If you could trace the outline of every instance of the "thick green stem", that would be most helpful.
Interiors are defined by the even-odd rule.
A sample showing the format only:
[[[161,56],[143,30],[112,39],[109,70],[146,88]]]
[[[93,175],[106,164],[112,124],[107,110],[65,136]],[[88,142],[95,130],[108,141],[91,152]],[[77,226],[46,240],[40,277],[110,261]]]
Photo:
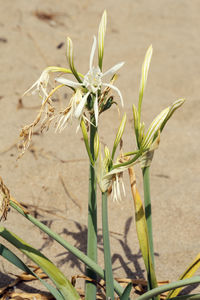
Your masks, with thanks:
[[[87,256],[93,260],[95,262],[97,262],[97,215],[96,192],[96,183],[95,172],[93,167],[90,163],[89,176],[89,187],[88,210],[88,225],[87,248]],[[86,300],[91,300],[96,299],[96,286],[94,283],[87,281],[86,284]],[[97,128],[92,124],[95,124],[95,119],[91,117],[90,134],[90,151],[92,155],[92,156],[94,160],[94,141],[95,135]],[[97,279],[97,277],[96,273],[92,270],[88,268],[86,270],[86,275],[91,278],[95,280]]]
[[[155,270],[154,255],[153,235],[152,228],[152,218],[151,203],[150,184],[150,167],[148,166],[149,167],[145,167],[142,169],[143,175],[143,182],[144,196],[145,214],[147,225],[148,236],[149,244],[149,248],[151,259],[153,269]],[[150,274],[147,274],[148,285],[148,289],[150,290],[152,285],[151,281],[151,277]],[[156,297],[153,297],[152,300],[156,299]]]
[[[113,281],[112,266],[110,248],[109,234],[108,219],[107,199],[107,192],[103,192],[105,193],[102,193],[102,222],[103,236],[104,256],[104,266],[105,270],[106,286],[106,298],[108,298],[112,300],[114,300],[114,288]]]
[[[152,218],[151,205],[150,186],[150,167],[145,167],[142,169],[143,175],[143,180],[144,196],[145,214],[146,219],[147,223],[148,234],[150,251],[151,258],[153,266],[154,268],[154,248],[153,241],[152,222]]]
[[[14,202],[10,199],[10,206],[12,207],[28,220],[52,238],[66,249],[76,256],[76,257],[91,269],[98,274],[101,278],[105,280],[105,277],[104,270],[86,255],[78,249],[69,243],[59,235],[54,232],[49,228],[38,220],[29,214],[25,214],[23,210]],[[114,280],[114,286],[115,290],[119,296],[123,294],[123,289],[118,282]]]

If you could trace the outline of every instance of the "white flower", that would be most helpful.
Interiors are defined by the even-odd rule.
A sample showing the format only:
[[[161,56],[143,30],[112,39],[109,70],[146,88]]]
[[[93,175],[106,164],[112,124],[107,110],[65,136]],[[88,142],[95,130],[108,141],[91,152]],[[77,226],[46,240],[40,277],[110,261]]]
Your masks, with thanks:
[[[59,119],[57,123],[56,130],[56,131],[59,130],[60,132],[64,130],[66,128],[68,121],[72,121],[73,117],[74,119],[76,109],[80,102],[81,102],[82,98],[82,94],[81,89],[77,89],[76,91],[70,100],[69,104],[64,110],[59,113]]]
[[[124,183],[123,182],[123,172],[119,172],[121,173],[116,173],[112,180],[112,188],[111,197],[114,202],[116,201],[117,202],[122,200],[121,196],[120,187],[120,182],[121,184],[124,196],[126,196]]]
[[[91,51],[90,57],[89,70],[85,76],[84,75],[83,81],[82,83],[69,80],[65,78],[59,77],[61,78],[56,78],[56,81],[60,83],[71,87],[76,89],[77,88],[84,87],[87,89],[87,93],[82,97],[82,99],[76,109],[75,114],[76,117],[79,118],[82,116],[85,105],[87,101],[89,95],[93,95],[95,97],[94,104],[94,109],[96,124],[97,127],[98,123],[98,113],[99,115],[98,106],[98,91],[100,91],[102,86],[103,87],[108,87],[116,91],[118,94],[120,98],[122,106],[123,106],[123,99],[120,90],[112,84],[103,82],[103,78],[106,76],[112,76],[123,66],[124,62],[119,63],[114,66],[104,73],[102,73],[99,67],[94,67],[93,65],[93,61],[96,48],[96,38],[94,35],[94,39]],[[68,41],[71,43],[71,40]]]
[[[111,159],[109,151],[107,147],[105,147],[105,156],[103,160],[101,152],[100,150],[99,153],[98,160],[95,162],[94,167],[97,180],[97,181],[102,192],[106,192],[107,191],[111,192],[111,197],[113,201],[121,201],[122,197],[121,196],[120,187],[120,183],[125,197],[125,189],[123,181],[123,172],[129,167],[121,167],[114,169],[113,170],[109,172],[108,170],[108,166]]]

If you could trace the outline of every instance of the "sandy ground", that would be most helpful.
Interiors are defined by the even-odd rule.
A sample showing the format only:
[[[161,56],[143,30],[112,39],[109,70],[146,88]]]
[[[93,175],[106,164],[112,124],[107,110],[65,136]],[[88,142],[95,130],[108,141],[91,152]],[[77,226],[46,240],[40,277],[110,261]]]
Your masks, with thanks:
[[[26,124],[32,122],[39,108],[40,100],[37,96],[27,96],[22,99],[23,107],[18,104],[24,91],[35,81],[46,66],[54,65],[67,66],[65,55],[65,46],[58,47],[69,35],[74,43],[76,65],[83,74],[87,72],[93,35],[97,33],[99,21],[105,7],[108,13],[108,24],[105,48],[104,71],[120,61],[127,62],[120,72],[120,76],[116,84],[123,94],[128,120],[124,137],[124,152],[135,149],[135,140],[133,132],[132,104],[137,102],[141,67],[145,53],[149,45],[153,44],[154,52],[143,104],[143,118],[148,125],[154,116],[175,100],[183,97],[187,100],[182,108],[172,118],[163,132],[159,149],[155,154],[151,170],[151,183],[156,264],[158,280],[176,280],[199,252],[200,246],[199,232],[200,196],[199,186],[200,168],[199,147],[200,113],[199,85],[200,79],[200,20],[199,16],[200,2],[196,0],[191,1],[183,0],[131,0],[121,1],[117,0],[97,1],[49,0],[45,1],[33,0],[1,1],[0,12],[0,57],[1,67],[0,80],[1,84],[0,99],[0,174],[13,195],[18,201],[33,206],[29,209],[53,229],[81,250],[86,251],[87,199],[88,185],[87,181],[88,169],[87,155],[81,137],[81,133],[76,134],[76,124],[71,125],[60,134],[55,134],[53,129],[45,134],[34,135],[31,147],[20,160],[16,160],[18,153],[16,145],[20,130]],[[126,189],[127,195],[119,205],[109,200],[109,213],[114,275],[118,277],[140,278],[145,276],[144,268],[137,240],[133,215],[133,206],[129,185]],[[73,275],[84,272],[84,266],[60,246],[46,237],[12,209],[7,220],[2,225],[13,231],[53,260],[69,278]],[[120,120],[115,106],[100,119],[100,137],[102,142],[111,146]],[[13,277],[11,273],[18,273],[17,269],[0,259],[0,286]],[[99,199],[99,262],[103,267],[103,258],[100,203]],[[141,171],[136,167],[139,188],[142,194]],[[24,284],[20,287],[25,291],[28,285]],[[129,180],[125,175],[125,184]],[[44,19],[44,14],[51,16]]]

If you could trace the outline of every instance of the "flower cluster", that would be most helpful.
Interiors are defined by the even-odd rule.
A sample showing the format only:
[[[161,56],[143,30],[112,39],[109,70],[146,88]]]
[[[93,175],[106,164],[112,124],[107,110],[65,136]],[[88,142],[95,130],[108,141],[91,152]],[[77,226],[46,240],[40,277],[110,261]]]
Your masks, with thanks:
[[[67,37],[67,58],[69,65],[69,69],[58,67],[49,67],[44,70],[39,78],[24,94],[26,94],[32,91],[33,95],[37,91],[42,100],[41,108],[39,113],[33,123],[24,127],[21,131],[22,148],[24,152],[30,143],[34,128],[41,120],[42,115],[44,115],[44,119],[41,123],[41,129],[47,128],[54,119],[56,127],[56,131],[60,132],[67,126],[68,122],[77,119],[79,125],[82,118],[88,120],[87,113],[89,114],[94,126],[98,126],[98,120],[99,114],[109,108],[114,103],[113,96],[109,95],[110,90],[114,90],[118,94],[123,107],[123,99],[120,90],[115,86],[113,84],[116,78],[115,73],[123,66],[123,62],[117,64],[105,72],[102,72],[102,65],[104,50],[104,43],[107,20],[107,13],[104,11],[99,27],[98,38],[98,66],[95,67],[93,63],[95,53],[97,46],[97,40],[95,36],[94,37],[93,43],[90,55],[89,70],[85,75],[78,73],[74,65],[74,60],[73,45],[71,39]],[[62,111],[58,111],[52,100],[52,95],[63,86],[66,86],[73,90],[73,94],[68,104]],[[60,84],[53,89],[52,89],[49,81],[51,73],[58,73],[58,75],[53,79]],[[59,74],[74,74],[76,81],[70,80],[64,77],[59,76]],[[106,78],[110,78],[108,82],[105,81]]]

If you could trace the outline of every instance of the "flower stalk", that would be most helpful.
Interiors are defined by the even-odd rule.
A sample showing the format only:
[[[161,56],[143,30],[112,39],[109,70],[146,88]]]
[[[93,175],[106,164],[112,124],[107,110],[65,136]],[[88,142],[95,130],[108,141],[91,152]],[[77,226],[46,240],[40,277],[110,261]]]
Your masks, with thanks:
[[[111,258],[110,245],[109,234],[108,215],[108,209],[107,196],[107,192],[103,192],[105,193],[102,193],[102,222],[103,236],[104,256],[105,280],[106,278],[106,297],[109,299],[114,300],[114,289],[113,280],[112,265]]]
[[[87,247],[87,256],[95,262],[97,262],[97,213],[96,190],[96,178],[94,169],[91,163],[90,162],[89,171],[89,187],[88,210],[88,224]],[[92,116],[90,122],[91,120],[90,129],[90,151],[92,159],[94,160],[94,144],[97,127],[93,125],[95,122],[94,116]],[[93,282],[87,281],[86,282],[86,291],[85,289],[86,296],[86,300],[89,300],[96,299],[96,286]],[[91,278],[95,280],[97,279],[97,275],[94,271],[89,268],[86,268],[86,275]]]

